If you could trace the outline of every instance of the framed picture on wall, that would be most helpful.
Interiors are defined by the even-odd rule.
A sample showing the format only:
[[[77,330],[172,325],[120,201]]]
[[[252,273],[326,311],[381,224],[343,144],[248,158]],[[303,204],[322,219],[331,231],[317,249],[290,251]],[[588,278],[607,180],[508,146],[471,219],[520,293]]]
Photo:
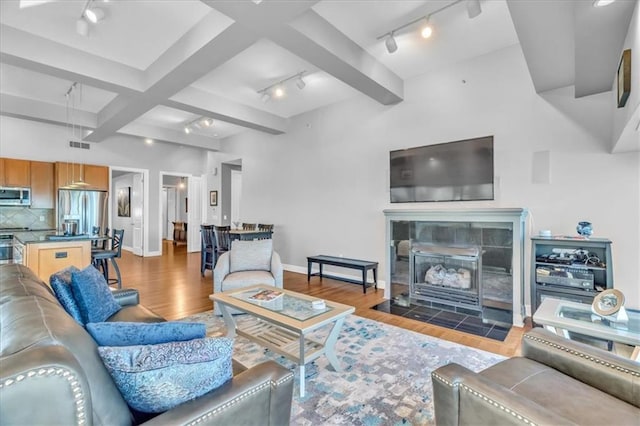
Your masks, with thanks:
[[[210,191],[210,206],[217,206],[218,202],[218,191]]]
[[[623,53],[619,65],[617,75],[617,92],[618,108],[624,107],[630,94],[631,78],[631,49],[626,49]]]
[[[120,217],[131,217],[130,208],[130,189],[132,189],[128,186],[126,187],[122,187],[118,189],[117,196],[117,215]]]

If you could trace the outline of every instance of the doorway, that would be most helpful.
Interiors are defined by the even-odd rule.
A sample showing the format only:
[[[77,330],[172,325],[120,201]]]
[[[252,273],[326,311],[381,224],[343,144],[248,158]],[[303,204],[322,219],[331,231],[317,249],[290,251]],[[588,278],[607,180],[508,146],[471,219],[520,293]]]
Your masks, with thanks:
[[[186,252],[195,252],[200,251],[200,226],[203,215],[203,201],[202,177],[185,174],[166,172],[160,172],[160,183],[159,194],[163,209],[161,222],[159,224],[159,241],[164,253],[165,243],[169,240],[173,246],[186,245]]]
[[[122,249],[129,251],[138,256],[148,256],[148,219],[149,211],[148,170],[142,169],[110,167],[110,191],[112,195],[109,203],[109,229],[120,229],[124,230],[122,245]]]

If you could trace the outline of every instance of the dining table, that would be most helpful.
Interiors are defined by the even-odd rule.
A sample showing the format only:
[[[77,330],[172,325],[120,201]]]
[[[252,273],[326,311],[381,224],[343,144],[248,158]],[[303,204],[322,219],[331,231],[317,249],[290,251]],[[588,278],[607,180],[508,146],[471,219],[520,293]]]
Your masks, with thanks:
[[[273,231],[259,230],[258,229],[254,230],[235,229],[231,229],[229,232],[230,240],[244,240],[267,239],[271,239]]]

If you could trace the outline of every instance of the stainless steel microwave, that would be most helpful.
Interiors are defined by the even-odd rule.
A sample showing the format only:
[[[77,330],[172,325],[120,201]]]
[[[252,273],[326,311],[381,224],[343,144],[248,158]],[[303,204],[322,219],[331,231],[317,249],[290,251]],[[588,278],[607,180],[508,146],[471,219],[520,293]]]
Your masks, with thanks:
[[[0,205],[5,206],[31,206],[31,192],[30,188],[18,187],[0,187]]]

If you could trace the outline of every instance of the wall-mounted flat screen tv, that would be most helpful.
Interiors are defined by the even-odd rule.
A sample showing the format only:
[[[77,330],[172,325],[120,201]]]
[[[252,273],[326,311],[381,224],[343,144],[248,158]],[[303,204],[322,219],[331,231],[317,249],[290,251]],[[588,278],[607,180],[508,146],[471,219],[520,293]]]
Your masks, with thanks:
[[[392,151],[390,153],[390,195],[392,203],[454,201],[494,200],[494,181],[493,136],[477,138]]]

